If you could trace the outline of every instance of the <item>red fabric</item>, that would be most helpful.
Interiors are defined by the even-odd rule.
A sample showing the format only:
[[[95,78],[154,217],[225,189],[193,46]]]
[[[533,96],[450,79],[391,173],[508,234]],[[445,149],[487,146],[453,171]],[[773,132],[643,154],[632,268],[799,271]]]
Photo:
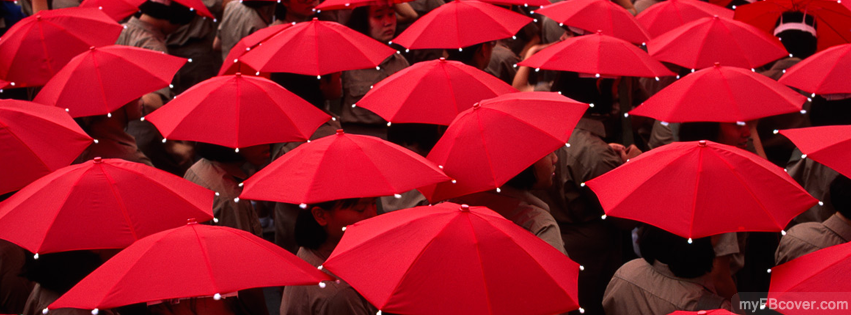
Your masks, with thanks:
[[[671,76],[675,75],[662,64],[652,58],[646,53],[629,42],[613,37],[597,33],[583,36],[573,37],[555,44],[540,51],[531,57],[519,63],[518,65],[547,70],[569,71],[593,75],[598,74],[602,76],[621,76],[652,77]]]
[[[414,0],[326,0],[314,8],[317,10],[342,10],[353,9],[357,7],[376,5],[384,5],[402,3],[413,1]]]
[[[292,24],[282,24],[271,26],[258,30],[250,35],[243,38],[235,44],[226,57],[220,70],[218,75],[231,75],[239,73],[255,75],[270,78],[269,72],[260,72],[250,67],[240,60],[243,55],[256,47],[270,38],[278,34],[282,31],[294,25]]]
[[[735,315],[735,313],[733,313],[727,310],[723,309],[716,309],[714,310],[689,311],[676,311],[672,313],[668,314],[671,315]]]
[[[418,19],[396,38],[392,41],[410,49],[457,49],[485,42],[507,38],[515,35],[527,24],[534,19],[484,2],[461,0],[450,2],[441,6]]]
[[[708,17],[717,16],[729,19],[733,19],[734,11],[721,6],[696,0],[670,0],[657,3],[644,10],[636,16],[636,20],[644,27],[652,38],[654,38],[678,27],[701,18]]]
[[[706,17],[685,24],[652,39],[647,45],[649,54],[658,60],[667,62],[691,69],[700,69],[713,66],[717,61],[723,65],[747,68],[755,68],[788,55],[782,43],[776,38],[752,26],[742,22],[720,17]]]
[[[34,100],[34,102],[66,109],[72,117],[103,115],[114,111],[146,94],[168,86],[179,69],[185,64],[187,60],[150,50],[120,45],[112,45],[98,48],[93,47],[72,59],[42,88]]]
[[[837,45],[851,42],[851,11],[847,8],[848,4],[837,1],[821,0],[766,0],[740,6],[735,11],[735,19],[752,25],[768,34],[773,35],[776,22],[783,12],[794,11],[803,12],[815,17],[817,27],[818,51]]]
[[[456,183],[446,182],[419,188],[420,192],[432,203],[477,192],[498,188],[543,157],[566,144],[575,126],[589,105],[580,103],[553,92],[519,92],[504,95],[483,101],[472,108],[460,113],[428,155],[429,160],[441,166],[448,176],[454,179]]]
[[[800,305],[801,301],[816,301],[814,305],[807,309],[800,307],[790,307],[783,310],[783,314],[795,315],[800,314],[831,314],[844,313],[847,309],[841,307],[829,310],[826,303],[823,310],[819,311],[819,303],[823,302],[848,301],[848,293],[851,289],[851,282],[846,280],[847,272],[851,266],[851,243],[847,243],[829,247],[800,257],[771,269],[771,278],[768,298],[786,302],[796,302]]]
[[[207,8],[203,1],[204,0],[171,0],[189,8],[191,11],[195,11],[196,14],[207,18],[216,19],[213,15]]]
[[[486,207],[468,207],[450,203],[391,212],[348,226],[342,239],[323,266],[344,280],[382,311],[400,314],[548,314],[565,313],[578,308],[577,299],[579,266],[549,244]]]
[[[84,0],[79,7],[86,8],[96,8],[101,10],[115,20],[120,21],[134,14],[139,11],[139,6],[145,2],[145,0]]]
[[[100,10],[92,8],[64,8],[66,9],[45,10],[23,19],[11,27],[0,40],[0,79],[14,83],[16,88],[39,86],[43,85],[67,63],[75,56],[86,51],[92,46],[97,47],[114,44],[122,30],[122,26]]]
[[[609,0],[572,0],[553,3],[535,12],[546,16],[557,22],[565,25],[579,28],[591,32],[596,32],[622,39],[631,43],[640,44],[647,42],[650,38],[646,31],[631,13],[619,5]]]
[[[297,285],[316,285],[321,281],[328,281],[332,278],[290,253],[276,245],[244,231],[228,227],[190,224],[149,236],[133,244],[109,260],[49,306],[49,309],[66,308],[92,309],[97,308],[107,309],[131,304],[189,297],[210,297],[218,293],[222,295],[250,288]]]
[[[851,93],[851,80],[847,80],[847,75],[851,70],[851,44],[843,44],[826,49],[807,58],[786,70],[785,74],[780,78],[778,82],[794,87],[807,92],[821,94],[846,94]]]
[[[371,68],[375,67],[396,51],[384,44],[380,43],[369,37],[335,22],[321,21],[315,18],[311,21],[299,23],[284,30],[270,37],[259,46],[246,53],[241,57],[243,62],[254,69],[267,72],[282,72],[309,75],[323,75],[342,71]]]
[[[700,238],[724,233],[751,231],[774,232],[780,231],[796,216],[817,203],[816,199],[811,196],[781,169],[762,158],[744,150],[710,141],[677,142],[654,149],[605,174],[586,182],[586,186],[596,193],[607,216],[631,219],[653,225],[685,238]]]
[[[476,102],[508,93],[517,92],[517,90],[490,74],[456,61],[448,61],[441,59],[421,62],[396,73],[376,84],[356,105],[370,110],[391,123],[415,123],[449,125],[458,113],[471,107]]]
[[[204,81],[194,86],[145,118],[157,127],[165,139],[196,141],[215,144],[233,148],[242,148],[262,144],[307,141],[317,128],[330,119],[330,116],[277,84],[265,78],[238,74],[230,76],[218,76]]]
[[[814,127],[784,130],[779,133],[790,139],[807,157],[816,161],[846,176],[851,177],[851,166],[848,162],[851,151],[851,126],[822,126],[818,127]]]
[[[5,239],[35,253],[48,253],[65,251],[93,249],[124,248],[140,238],[183,224],[190,218],[206,221],[212,219],[213,192],[176,176],[142,164],[116,159],[96,159],[85,163],[65,167],[37,180],[0,204],[0,238]]]
[[[800,111],[807,98],[786,86],[767,77],[747,69],[732,67],[716,66],[692,73],[675,82],[654,95],[628,114],[649,117],[666,122],[745,122],[770,116]]]
[[[92,139],[82,130],[70,116],[61,109],[18,100],[0,100],[0,172],[3,178],[0,182],[0,195],[22,188],[36,179],[62,167],[70,165],[80,153],[92,143]]]
[[[482,2],[505,6],[510,6],[514,5],[521,6],[533,6],[542,7],[550,4],[549,0],[479,0]]]
[[[346,134],[339,130],[337,134],[318,139],[301,145],[279,158],[247,180],[240,198],[256,200],[265,200],[297,204],[309,204],[343,199],[386,196],[403,193],[415,188],[448,180],[441,170],[431,162],[411,151],[384,140],[370,136]]]

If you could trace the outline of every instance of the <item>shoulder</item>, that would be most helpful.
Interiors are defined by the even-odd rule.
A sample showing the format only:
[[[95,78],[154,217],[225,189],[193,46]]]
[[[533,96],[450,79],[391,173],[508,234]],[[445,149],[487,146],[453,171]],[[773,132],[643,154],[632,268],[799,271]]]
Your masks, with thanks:
[[[789,230],[786,235],[782,237],[775,253],[775,260],[777,264],[781,264],[787,262],[804,255],[817,251],[830,245],[826,244],[827,238],[831,232],[821,223],[813,222],[808,222],[796,225]]]

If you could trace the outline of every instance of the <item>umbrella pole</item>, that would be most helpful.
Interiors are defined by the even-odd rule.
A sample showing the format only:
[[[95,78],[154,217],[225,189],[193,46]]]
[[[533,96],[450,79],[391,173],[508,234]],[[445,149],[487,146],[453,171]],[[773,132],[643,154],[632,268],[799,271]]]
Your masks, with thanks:
[[[765,152],[758,133],[757,128],[757,124],[758,120],[754,120],[747,123],[748,127],[750,128],[750,132],[753,142],[753,144],[757,154],[761,157],[767,160],[767,156]]]

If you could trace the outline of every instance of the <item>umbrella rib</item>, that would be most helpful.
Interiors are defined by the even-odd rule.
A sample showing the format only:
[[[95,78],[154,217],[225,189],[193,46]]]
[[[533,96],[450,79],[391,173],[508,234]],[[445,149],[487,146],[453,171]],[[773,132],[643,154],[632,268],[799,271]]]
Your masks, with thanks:
[[[724,90],[729,96],[734,105],[738,105],[738,103],[733,92],[729,81],[720,67],[714,70],[718,71],[724,85]],[[740,119],[743,121],[747,120],[742,113],[740,106],[734,106],[734,108],[738,117],[737,120]]]
[[[454,89],[452,83],[451,77],[446,69],[447,65],[447,63],[443,62],[438,63],[441,65],[441,70],[445,77],[448,83],[448,85],[450,92],[449,94],[451,95],[454,104],[454,108],[458,113],[459,106]]]
[[[115,198],[119,201],[119,208],[128,225],[130,231],[135,241],[136,240],[140,240],[136,233],[136,230],[130,218],[123,200],[116,190],[114,186],[115,182],[112,177],[106,171],[102,163],[94,163],[99,167],[101,171],[109,182],[109,186],[110,190]]]
[[[207,269],[210,281],[212,284],[215,290],[219,290],[219,286],[216,283],[215,277],[213,275],[212,267],[210,263],[209,256],[206,247],[202,241],[200,236],[194,226],[192,226],[193,233],[195,234],[199,247],[203,254],[205,259],[204,260],[206,269]],[[223,293],[221,292],[212,292],[215,293]],[[224,293],[229,293],[228,291]]]
[[[261,248],[265,251],[271,253],[275,256],[283,258],[288,264],[298,268],[295,264],[284,256],[281,255],[270,249],[262,243],[257,241],[256,239],[247,237],[239,233],[235,233],[230,227],[226,227],[221,229],[221,230],[241,238],[254,244]],[[313,282],[304,282],[301,285],[307,285],[314,284]],[[237,289],[237,291],[247,289],[252,287],[241,289]],[[299,285],[301,284],[288,284],[291,285]]]
[[[397,188],[393,185],[388,180],[381,168],[377,165],[376,164],[374,160],[370,159],[367,159],[370,163],[375,169],[379,171],[379,174],[381,174],[381,178],[387,185],[389,187],[393,190],[393,193],[401,193],[401,191],[397,191]],[[357,150],[363,153],[364,156],[370,156],[363,148],[360,144],[355,142],[350,139],[348,140],[352,142],[356,145]]]
[[[107,113],[111,112],[110,105],[108,102],[106,95],[105,88],[99,67],[98,63],[95,56],[95,50],[92,50],[91,53],[92,60],[98,81],[99,84],[101,88],[99,90],[105,106],[106,106]]]
[[[822,272],[826,269],[833,267],[838,264],[842,263],[847,262],[847,257],[846,255],[846,259],[838,259],[833,262],[832,262],[823,268],[821,268]],[[799,285],[804,282],[815,277],[816,276],[821,273],[821,272],[814,272],[795,284],[795,286]],[[808,256],[813,253],[811,253],[803,256],[801,257]],[[782,293],[787,293],[790,291],[786,291],[784,292],[779,292]],[[789,263],[789,262],[785,263],[780,266],[785,265]]]
[[[691,219],[688,223],[689,227],[689,231],[688,236],[690,238],[694,236],[694,222],[695,220],[698,196],[698,192],[703,171],[704,171],[703,167],[704,151],[705,147],[698,147],[698,170],[694,188],[693,193],[693,198],[691,210]]]
[[[725,24],[721,23],[723,27],[727,30],[727,32],[731,34],[731,36],[733,39],[732,41],[735,45],[740,54],[737,55],[740,55],[747,60],[748,64],[747,66],[749,67],[762,66],[760,65],[756,65],[752,64],[753,60],[750,60],[750,56],[742,49],[742,45],[737,41],[735,37],[732,37],[732,32],[729,27]]]
[[[832,66],[830,67],[827,75],[822,76],[821,80],[819,81],[817,86],[816,89],[821,89],[822,84],[828,79],[829,74],[833,72],[836,68],[839,63],[843,58],[836,58],[834,61]],[[842,54],[843,57],[849,54],[847,50],[846,53]],[[816,91],[811,91],[812,94]],[[803,62],[803,61],[804,60],[800,61]]]
[[[722,158],[713,150],[709,152],[711,152],[729,168],[736,177],[740,183],[742,183],[745,189],[751,197],[755,200],[759,207],[773,222],[779,228],[783,229],[785,227],[780,225],[772,214],[763,204],[760,199],[758,199],[748,185],[745,184],[741,177],[739,173],[734,171],[734,167],[729,164],[727,160]]]
[[[5,127],[0,129],[5,129],[9,131],[8,133],[13,137],[27,149],[33,156],[37,158],[37,159],[50,173],[54,170],[47,165],[43,159],[34,151],[30,147],[26,142],[21,139],[17,136],[15,132],[13,132],[9,125],[4,123],[0,120],[0,127]]]
[[[463,46],[461,39],[461,34],[459,25],[459,17],[458,6],[460,6],[462,2],[460,0],[457,5],[453,8],[454,10],[455,23],[456,27],[455,27],[457,39],[458,40],[459,50],[464,47]]]
[[[316,70],[317,76],[321,76],[320,66],[319,51],[319,46],[318,31],[317,29],[319,24],[318,21],[312,21],[313,25],[314,37],[313,35],[314,43],[315,47],[314,52],[316,63]]]
[[[65,200],[66,202],[74,190],[74,187],[76,187],[82,179],[83,175],[89,170],[86,170],[78,178],[74,181],[73,185],[69,186],[71,187],[66,194],[66,196],[62,199],[64,204]],[[52,227],[60,213],[62,209],[60,207],[60,210],[55,212],[51,221],[50,227],[51,226]],[[47,234],[45,231],[44,239],[42,239],[38,247],[40,250],[42,246],[43,246],[46,239]]]
[[[476,253],[479,259],[480,269],[482,273],[482,279],[485,285],[484,286],[485,296],[487,301],[488,313],[493,314],[491,298],[487,283],[487,278],[484,269],[483,259],[482,258],[480,245],[471,221],[470,216],[473,213],[470,213],[465,216],[467,223],[470,227],[470,231],[473,238],[474,243],[476,247]]]
[[[139,178],[147,179],[151,182],[163,188],[167,192],[179,198],[189,204],[194,206],[193,202],[184,197],[184,195],[175,191],[166,185],[142,173],[132,169],[128,168],[122,168],[123,171],[129,172],[135,175]],[[212,192],[212,191],[197,184],[193,183],[191,184],[195,185],[205,189],[204,190],[208,192]],[[133,162],[125,162],[127,163],[138,164]],[[160,170],[150,167],[155,170],[160,171]],[[204,209],[201,209],[203,213]],[[214,217],[211,214],[210,217]],[[210,210],[212,214],[212,210],[210,209]],[[182,180],[189,181],[184,179]],[[124,162],[123,160],[120,162]]]
[[[494,164],[490,156],[490,152],[487,148],[487,146],[483,132],[485,129],[482,124],[480,116],[481,116],[480,111],[482,110],[473,110],[476,114],[476,121],[478,125],[479,129],[479,136],[481,139],[484,149],[485,147],[484,153],[487,158],[488,166],[490,170],[490,175],[494,186],[498,186],[496,184],[497,180],[495,174]],[[455,1],[461,1],[457,0]]]
[[[56,72],[54,71],[50,61],[48,50],[46,45],[46,41],[43,30],[43,26],[41,23],[37,23],[39,32],[40,39],[40,43],[42,47],[44,54],[46,58],[47,59],[45,63],[47,64],[48,70],[50,72],[51,76],[55,75]],[[38,21],[44,22],[44,20],[40,20]],[[60,27],[60,29],[64,30],[65,29]],[[57,27],[59,27],[58,24]]]
[[[235,79],[235,85],[236,89],[234,105],[235,115],[235,129],[236,137],[234,143],[235,147],[238,148],[240,143],[240,133],[241,135],[240,126],[240,121],[241,117],[240,116],[242,103],[241,100],[241,95],[240,82],[243,78],[236,76]]]
[[[276,107],[281,110],[284,114],[284,116],[294,128],[305,141],[309,139],[313,135],[307,135],[301,134],[302,130],[300,130],[299,126],[293,119],[292,115],[286,111],[285,111],[279,106]],[[264,96],[274,104],[279,105],[278,101],[270,95],[268,90],[262,86],[256,83],[246,79],[245,82],[246,84],[250,84],[264,92],[260,95]],[[285,90],[287,88],[280,87]]]

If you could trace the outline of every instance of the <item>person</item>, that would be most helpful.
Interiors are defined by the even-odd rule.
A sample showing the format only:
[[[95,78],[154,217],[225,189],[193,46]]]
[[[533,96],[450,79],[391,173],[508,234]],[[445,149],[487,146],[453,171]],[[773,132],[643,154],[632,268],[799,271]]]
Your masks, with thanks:
[[[348,132],[376,136],[386,140],[387,136],[386,121],[379,116],[365,109],[353,106],[369,91],[372,86],[387,77],[409,66],[408,62],[399,54],[392,54],[376,68],[346,71],[342,74],[343,101],[340,115],[343,128]],[[395,36],[396,26],[396,7],[388,4],[355,8],[347,26],[382,43],[387,43]]]
[[[44,254],[37,259],[30,253],[27,257],[24,267],[24,276],[35,284],[27,300],[23,313],[25,315],[41,315],[47,307],[102,264],[107,259],[118,252],[113,250],[89,251],[74,251]],[[51,310],[49,314],[66,315],[86,315],[91,314],[91,310],[65,308],[61,309]],[[113,315],[111,310],[101,310],[99,314]]]
[[[843,175],[838,175],[830,185],[830,199],[837,212],[822,223],[814,222],[809,222],[796,225],[790,229],[782,238],[775,254],[775,264],[782,264],[801,256],[832,246],[842,244],[851,241],[851,179]]]
[[[111,113],[111,117],[104,115],[78,118],[77,120],[84,131],[94,139],[99,140],[87,148],[74,162],[75,164],[94,159],[95,157],[108,158],[116,158],[147,165],[153,167],[152,163],[137,146],[135,138],[125,131],[130,122],[141,118],[142,107],[140,99],[129,103],[117,110]]]
[[[198,15],[194,15],[190,22],[181,26],[167,36],[167,54],[185,58],[191,61],[183,65],[175,75],[172,82],[172,92],[177,95],[182,93],[196,84],[217,75],[217,70],[222,67],[223,58],[220,58],[213,48],[213,44],[216,34],[218,19]],[[202,0],[203,5],[215,16],[222,17],[222,0]]]
[[[388,141],[406,148],[424,157],[428,154],[440,138],[445,128],[436,125],[424,124],[407,123],[405,124],[393,124],[388,129]],[[380,214],[397,210],[412,208],[418,206],[429,205],[428,201],[418,190],[414,189],[403,193],[399,197],[393,196],[384,196],[379,198],[378,213]]]
[[[299,213],[295,228],[296,241],[300,247],[296,255],[315,267],[321,266],[330,255],[342,237],[344,227],[376,215],[376,198],[355,198],[350,199],[331,201],[311,205]],[[341,282],[325,282],[325,287],[313,286],[289,286],[284,289],[280,311],[281,315],[371,315],[376,314],[378,310],[362,297],[348,283]],[[322,270],[330,275],[327,270]]]
[[[5,314],[21,314],[24,310],[28,297],[35,284],[21,275],[26,261],[27,251],[20,247],[12,243],[5,240],[0,240],[0,313]]]
[[[555,153],[550,153],[512,178],[501,188],[499,192],[491,191],[482,192],[456,198],[455,202],[467,204],[474,206],[486,206],[545,241],[561,252],[567,254],[558,224],[551,214],[548,205],[530,192],[534,190],[547,189],[553,185],[553,177],[558,159]]]
[[[457,61],[481,70],[486,70],[490,63],[496,42],[490,41],[472,45],[458,49],[448,49],[447,52],[448,57],[445,59]]]
[[[258,1],[231,1],[225,6],[222,19],[218,27],[217,34],[213,43],[213,49],[221,51],[222,60],[226,58],[234,46],[243,38],[257,31],[270,25],[273,21],[275,12],[276,4],[272,2]]]
[[[678,310],[691,311],[715,309],[731,309],[730,301],[716,294],[708,277],[711,272],[715,255],[710,238],[696,239],[690,244],[686,239],[652,226],[646,225],[639,229],[638,242],[642,258],[631,260],[618,269],[606,288],[603,300],[603,306],[607,315],[635,314],[668,314]]]

